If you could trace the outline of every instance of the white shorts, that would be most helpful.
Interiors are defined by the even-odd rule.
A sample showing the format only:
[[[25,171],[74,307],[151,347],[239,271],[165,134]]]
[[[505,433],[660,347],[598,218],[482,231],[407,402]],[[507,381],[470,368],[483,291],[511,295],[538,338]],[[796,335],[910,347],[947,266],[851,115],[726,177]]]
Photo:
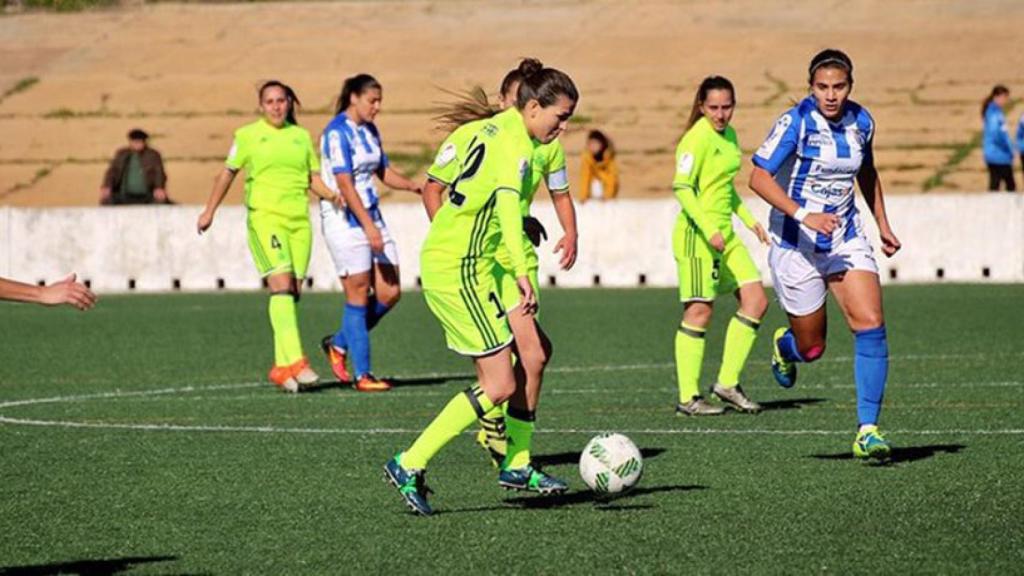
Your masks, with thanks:
[[[386,225],[382,220],[375,221],[384,241],[384,251],[380,254],[373,253],[366,235],[361,227],[351,226],[344,211],[332,210],[321,210],[322,231],[338,276],[342,277],[367,272],[372,269],[374,263],[398,267],[399,263],[397,247]]]
[[[768,259],[776,294],[781,307],[790,315],[799,316],[807,315],[821,308],[825,303],[827,292],[826,280],[829,276],[849,270],[861,270],[878,274],[878,269],[870,243],[862,235],[841,244],[830,253],[801,252],[796,250],[783,248],[773,243],[770,249]]]

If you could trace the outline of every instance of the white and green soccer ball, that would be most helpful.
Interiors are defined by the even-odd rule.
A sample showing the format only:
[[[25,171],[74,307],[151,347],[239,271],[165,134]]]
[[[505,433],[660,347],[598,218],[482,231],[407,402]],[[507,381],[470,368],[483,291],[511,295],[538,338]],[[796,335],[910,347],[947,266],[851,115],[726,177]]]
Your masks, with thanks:
[[[604,433],[592,438],[585,447],[581,455],[579,465],[581,477],[590,489],[599,495],[613,495],[623,493],[633,488],[640,480],[643,470],[642,453],[628,437],[617,433]]]

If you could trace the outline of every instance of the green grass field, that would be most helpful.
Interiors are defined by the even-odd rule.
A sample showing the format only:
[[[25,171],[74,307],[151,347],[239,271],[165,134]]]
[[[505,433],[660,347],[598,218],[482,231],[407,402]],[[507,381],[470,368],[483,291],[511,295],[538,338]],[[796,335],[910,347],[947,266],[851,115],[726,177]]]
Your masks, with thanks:
[[[822,362],[804,368],[796,389],[777,388],[768,368],[770,331],[784,319],[774,306],[744,376],[745,389],[769,409],[757,416],[733,414],[711,419],[679,419],[673,413],[675,394],[672,343],[680,312],[673,290],[546,290],[542,317],[556,348],[540,410],[534,453],[548,471],[571,480],[570,494],[549,499],[506,494],[496,486],[496,474],[468,434],[458,438],[432,462],[429,475],[436,517],[414,518],[381,478],[381,464],[406,445],[452,395],[472,383],[470,363],[445,350],[440,329],[415,292],[373,333],[376,373],[396,377],[399,387],[385,395],[362,395],[334,384],[297,397],[279,393],[263,379],[272,357],[264,294],[232,294],[105,297],[92,313],[0,304],[0,574],[227,574],[454,573],[539,574],[590,573],[843,573],[1024,573],[1024,380],[1024,286],[963,286],[889,287],[885,292],[892,361],[882,427],[897,448],[894,465],[866,466],[848,457],[856,423],[851,339],[836,309],[831,309],[830,348]],[[575,471],[579,451],[594,432],[624,431],[644,450],[646,470],[638,490],[610,503],[595,503]],[[339,295],[309,295],[302,300],[302,330],[308,350],[338,323]],[[724,325],[734,306],[722,300],[708,343],[704,379],[709,385],[718,369]],[[318,355],[313,365],[330,374]]]

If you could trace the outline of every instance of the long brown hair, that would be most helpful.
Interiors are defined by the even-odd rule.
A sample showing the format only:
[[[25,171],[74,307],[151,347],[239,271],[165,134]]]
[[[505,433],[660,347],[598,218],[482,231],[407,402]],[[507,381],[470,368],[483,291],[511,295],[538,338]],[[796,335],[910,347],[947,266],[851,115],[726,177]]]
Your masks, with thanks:
[[[373,76],[363,73],[347,78],[344,82],[336,103],[335,110],[335,115],[342,113],[350,106],[352,95],[361,95],[366,91],[372,89],[382,90],[382,86]]]
[[[258,96],[261,103],[265,91],[272,87],[276,87],[280,88],[284,91],[288,104],[286,115],[286,121],[291,124],[298,125],[295,113],[296,107],[302,105],[293,89],[289,86],[277,80],[269,80],[260,87],[258,92]]]
[[[721,76],[714,75],[704,78],[695,94],[694,100],[685,130],[689,131],[704,114],[701,109],[708,96],[708,93],[712,90],[726,90],[730,93],[734,106],[736,103],[735,90],[732,83],[726,78]]]
[[[983,102],[981,109],[981,115],[984,119],[988,107],[997,96],[1006,95],[1010,93],[1009,89],[1004,85],[999,84],[993,87],[988,97]]]
[[[508,91],[517,81],[519,85],[516,96],[516,108],[523,109],[530,100],[535,99],[544,107],[552,105],[561,94],[576,102],[580,97],[572,80],[564,73],[552,68],[545,68],[540,60],[533,58],[524,58],[519,65],[504,77],[500,89],[502,94]],[[465,93],[444,90],[457,98],[454,102],[442,106],[434,118],[440,130],[451,131],[466,123],[491,117],[501,111],[497,105],[490,102],[484,89],[478,86]]]

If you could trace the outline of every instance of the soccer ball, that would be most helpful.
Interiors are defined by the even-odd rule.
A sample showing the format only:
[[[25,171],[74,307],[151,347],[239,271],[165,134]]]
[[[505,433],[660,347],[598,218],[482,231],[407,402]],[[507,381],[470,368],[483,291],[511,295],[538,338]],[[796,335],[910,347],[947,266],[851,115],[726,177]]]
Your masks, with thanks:
[[[581,477],[590,489],[599,495],[611,495],[623,493],[633,488],[640,480],[643,470],[642,455],[634,443],[626,436],[616,433],[604,433],[592,438],[585,447],[581,455],[579,465]]]

